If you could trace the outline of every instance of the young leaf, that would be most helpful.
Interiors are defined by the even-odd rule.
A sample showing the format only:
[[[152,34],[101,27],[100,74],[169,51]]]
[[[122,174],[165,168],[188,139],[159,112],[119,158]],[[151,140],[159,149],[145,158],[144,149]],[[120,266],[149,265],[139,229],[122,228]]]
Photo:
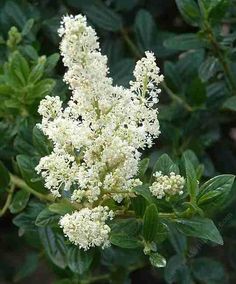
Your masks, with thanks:
[[[213,178],[209,180],[200,187],[199,193],[197,196],[197,204],[200,205],[204,205],[208,204],[212,206],[216,207],[222,204],[223,204],[231,189],[234,182],[235,176],[233,175],[221,175]]]
[[[140,242],[136,237],[130,236],[126,234],[112,234],[110,238],[110,242],[114,245],[123,248],[132,249],[136,248],[141,247],[141,243]]]
[[[146,209],[143,222],[143,235],[145,240],[149,242],[153,241],[155,238],[157,233],[158,225],[158,212],[155,204],[150,204]]]
[[[187,182],[187,189],[191,198],[191,201],[194,202],[195,202],[197,193],[198,193],[198,182],[196,172],[191,162],[185,154],[184,157],[185,167]]]
[[[149,257],[150,263],[154,266],[159,268],[161,267],[165,267],[166,265],[166,260],[163,256],[158,253],[151,253]]]
[[[14,214],[15,214],[23,210],[26,206],[28,202],[30,195],[30,193],[24,190],[21,190],[17,191],[9,208],[11,213]]]
[[[223,245],[223,240],[218,230],[214,224],[212,220],[205,218],[195,217],[191,219],[178,219],[174,220],[176,227],[179,231],[187,236],[197,237],[203,239],[209,240],[218,244]]]

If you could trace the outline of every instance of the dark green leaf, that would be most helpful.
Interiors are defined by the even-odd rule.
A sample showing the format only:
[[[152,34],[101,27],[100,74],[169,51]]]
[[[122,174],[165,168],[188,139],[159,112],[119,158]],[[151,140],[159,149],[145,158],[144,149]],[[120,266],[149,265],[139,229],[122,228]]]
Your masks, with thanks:
[[[156,27],[155,28],[155,23],[153,19],[151,14],[146,10],[140,9],[142,10],[139,10],[136,16],[134,25],[134,29],[137,41],[138,44],[141,51],[144,51],[152,49],[153,43],[154,43]]]
[[[137,238],[135,237],[129,236],[126,234],[112,234],[110,238],[110,242],[114,245],[123,248],[127,248],[131,249],[136,248],[141,246],[141,244]]]
[[[28,202],[30,195],[30,193],[24,190],[21,190],[17,191],[9,208],[11,213],[14,214],[19,212],[23,210],[26,206]]]
[[[234,96],[232,97],[231,97],[227,99],[226,100],[223,105],[223,108],[233,111],[236,111],[236,97]]]
[[[198,35],[190,33],[188,34],[183,34],[168,38],[164,43],[165,47],[172,49],[180,50],[183,51],[191,49],[197,49],[205,47],[205,43],[200,39]]]
[[[158,212],[157,208],[155,204],[150,204],[146,209],[143,222],[143,235],[145,240],[149,242],[153,241],[155,238],[157,233],[158,225]]]
[[[179,10],[186,22],[193,26],[198,26],[200,21],[200,12],[199,8],[197,4],[194,0],[176,0],[176,4],[177,4]]]
[[[223,240],[218,230],[214,224],[212,220],[205,218],[195,217],[191,219],[178,219],[174,220],[175,224],[176,224],[179,231],[187,236],[197,237],[202,239],[209,240],[216,243],[221,245],[223,244]]]
[[[20,265],[14,278],[14,282],[17,282],[29,276],[35,272],[37,268],[38,264],[38,255],[35,253],[31,253],[26,256],[26,259],[24,263]]]
[[[194,260],[192,264],[192,268],[193,274],[198,281],[205,283],[226,283],[223,281],[227,278],[225,274],[224,269],[221,263],[209,258],[199,258]]]
[[[56,224],[58,223],[59,219],[60,216],[56,213],[51,212],[48,208],[46,208],[42,210],[37,217],[35,223],[38,226],[44,226]]]
[[[78,274],[82,274],[88,270],[93,260],[93,250],[90,249],[89,251],[80,250],[78,247],[74,246],[72,247],[70,247],[68,251],[68,257],[67,255],[68,265],[69,267],[72,272]]]
[[[92,4],[85,7],[85,11],[88,18],[95,24],[99,27],[109,31],[117,31],[121,29],[122,27],[122,20],[120,16],[112,10],[106,7],[102,2],[94,1]]]
[[[171,172],[175,172],[177,175],[179,171],[177,166],[175,165],[171,159],[167,154],[163,154],[157,161],[154,167],[153,172],[160,171],[163,173],[161,174],[167,175],[171,173]]]
[[[63,269],[67,266],[66,248],[64,239],[62,235],[58,233],[53,231],[51,228],[47,227],[42,227],[44,228],[40,228],[39,233],[40,231],[40,238],[47,254],[50,259],[54,264]]]

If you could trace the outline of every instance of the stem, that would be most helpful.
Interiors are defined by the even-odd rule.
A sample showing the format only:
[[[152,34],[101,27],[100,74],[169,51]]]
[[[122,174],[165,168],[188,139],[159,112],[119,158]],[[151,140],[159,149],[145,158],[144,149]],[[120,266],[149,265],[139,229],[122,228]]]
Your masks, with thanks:
[[[14,175],[10,174],[11,181],[15,186],[20,188],[32,194],[41,200],[46,201],[54,201],[54,197],[50,195],[45,195],[41,193],[36,191],[30,187],[20,178]]]
[[[8,195],[5,203],[3,207],[0,211],[0,217],[1,217],[5,214],[11,203],[13,195],[15,188],[15,187],[16,186],[12,185],[8,193]]]
[[[205,31],[207,35],[207,39],[208,39],[212,47],[214,53],[219,60],[219,61],[222,66],[229,88],[236,94],[236,86],[232,72],[229,66],[228,58],[227,58],[222,50],[220,45],[215,37],[215,36],[209,24],[210,23],[205,23]]]
[[[85,280],[81,280],[81,284],[88,284],[103,280],[109,280],[110,276],[110,274],[102,274],[104,275],[100,275],[92,277],[91,277]]]
[[[168,95],[175,101],[184,107],[187,111],[192,112],[193,110],[193,108],[188,104],[180,97],[178,96],[174,93],[173,92],[166,84],[165,82],[162,82],[161,85]]]
[[[143,56],[142,55],[137,47],[133,42],[129,36],[126,30],[124,28],[123,30],[122,28],[121,33],[125,41],[130,49],[133,53],[136,58],[139,59]]]

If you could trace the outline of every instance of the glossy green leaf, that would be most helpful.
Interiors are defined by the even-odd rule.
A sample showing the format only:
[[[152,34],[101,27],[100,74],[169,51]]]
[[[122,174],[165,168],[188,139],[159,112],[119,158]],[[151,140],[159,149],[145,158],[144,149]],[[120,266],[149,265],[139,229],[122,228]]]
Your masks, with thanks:
[[[197,203],[199,206],[209,204],[209,206],[217,207],[218,206],[222,205],[225,201],[226,198],[229,194],[233,185],[235,177],[234,175],[221,175],[213,178],[204,183],[200,188],[199,193],[197,196]]]
[[[162,268],[160,267],[165,267],[166,265],[166,260],[161,254],[157,253],[151,253],[149,257],[149,258],[151,265],[153,265],[155,267]]]
[[[59,203],[54,203],[50,205],[49,205],[48,209],[52,212],[56,213],[60,215],[64,215],[68,213],[72,213],[74,210],[74,208],[72,204],[68,202],[69,203],[65,202],[57,202]]]

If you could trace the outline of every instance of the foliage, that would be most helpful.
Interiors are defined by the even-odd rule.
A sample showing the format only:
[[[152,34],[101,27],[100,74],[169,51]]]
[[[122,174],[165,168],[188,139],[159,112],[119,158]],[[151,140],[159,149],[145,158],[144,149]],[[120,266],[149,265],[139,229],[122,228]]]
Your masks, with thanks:
[[[74,0],[38,1],[15,1],[5,0],[0,2],[0,94],[1,98],[0,113],[0,186],[1,216],[8,212],[15,214],[13,222],[24,245],[31,248],[24,263],[13,277],[16,282],[28,277],[37,270],[42,257],[49,263],[56,276],[54,284],[67,283],[130,283],[131,273],[141,268],[155,267],[157,277],[167,283],[235,283],[234,269],[236,264],[234,252],[235,216],[234,210],[235,194],[234,175],[236,171],[235,129],[236,115],[236,61],[235,52],[236,30],[236,9],[234,0],[207,0],[146,1],[136,0],[124,1]],[[140,164],[139,177],[144,184],[133,189],[136,198],[123,201],[124,216],[112,222],[110,239],[112,246],[106,249],[94,248],[84,252],[67,240],[58,225],[59,217],[75,210],[66,198],[59,201],[54,199],[44,187],[43,182],[34,169],[40,158],[50,152],[52,145],[35,125],[39,120],[37,112],[39,101],[47,95],[59,95],[63,101],[67,100],[66,90],[62,80],[64,70],[59,61],[57,32],[61,16],[67,13],[83,13],[97,30],[102,47],[102,53],[108,56],[110,72],[115,84],[127,86],[131,79],[135,61],[141,58],[145,50],[153,51],[161,64],[165,77],[159,104],[160,138],[151,150],[145,152]],[[153,180],[153,173],[161,170],[164,174],[179,173],[186,178],[184,195],[157,200],[148,189]],[[7,277],[0,268],[0,279]],[[106,204],[111,208],[116,208],[117,203]],[[170,11],[172,16],[166,19]]]

